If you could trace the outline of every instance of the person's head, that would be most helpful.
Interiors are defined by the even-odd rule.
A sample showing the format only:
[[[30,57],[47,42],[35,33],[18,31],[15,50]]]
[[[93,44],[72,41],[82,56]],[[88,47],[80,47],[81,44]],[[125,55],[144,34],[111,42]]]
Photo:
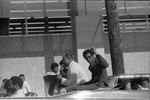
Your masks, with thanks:
[[[147,80],[143,78],[142,78],[140,83],[142,87],[147,88],[149,87],[149,83],[148,80]]]
[[[11,77],[11,83],[13,87],[14,90],[16,91],[20,89],[22,89],[23,84],[23,80],[19,77],[18,76],[15,76]]]
[[[61,60],[59,63],[59,65],[62,67],[60,68],[64,68],[63,69],[67,67],[67,66],[64,61],[65,60]]]
[[[124,84],[125,84],[125,90],[131,90],[131,81],[130,80],[126,80]]]
[[[70,53],[66,53],[66,55],[65,53],[62,59],[67,66],[74,60],[74,56]]]
[[[7,93],[6,96],[8,96],[12,94],[13,93],[14,93],[13,89],[14,90],[10,79],[8,79],[5,83],[3,87],[3,89],[5,89]]]
[[[25,75],[24,74],[20,74],[19,76],[22,80],[24,83],[25,79]]]
[[[52,63],[51,66],[51,70],[52,72],[57,73],[58,71],[59,65],[56,63]]]
[[[60,66],[63,66],[65,64],[64,61],[65,60],[61,60],[59,63]]]
[[[4,83],[9,79],[3,79],[2,82]]]
[[[92,64],[93,63],[95,58],[94,53],[91,49],[87,49],[83,52],[83,56],[88,63]]]

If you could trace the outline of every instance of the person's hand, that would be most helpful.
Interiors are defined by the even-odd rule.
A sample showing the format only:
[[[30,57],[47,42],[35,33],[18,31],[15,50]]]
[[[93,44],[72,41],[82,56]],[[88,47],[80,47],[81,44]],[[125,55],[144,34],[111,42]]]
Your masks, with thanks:
[[[57,79],[61,79],[60,80],[63,78],[62,75],[57,75]]]
[[[63,87],[60,91],[60,95],[61,94],[67,93],[67,90],[64,88]]]
[[[85,80],[81,80],[78,84],[77,82],[77,85],[83,85],[86,81]]]
[[[96,49],[97,48],[91,48],[91,51],[96,55],[97,54]]]
[[[53,93],[53,95],[57,95],[58,94],[58,90],[55,89]]]
[[[62,66],[61,65],[60,70],[64,70],[64,66]]]

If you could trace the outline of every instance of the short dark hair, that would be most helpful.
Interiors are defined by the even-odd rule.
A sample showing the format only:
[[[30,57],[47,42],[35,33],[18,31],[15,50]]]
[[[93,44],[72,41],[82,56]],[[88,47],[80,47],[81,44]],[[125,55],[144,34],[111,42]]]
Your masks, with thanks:
[[[59,65],[61,65],[65,64],[64,60],[61,60],[59,63]]]
[[[13,76],[12,78],[11,76],[11,81],[13,85],[18,85],[21,89],[23,85],[23,81],[20,77],[16,76]]]
[[[5,89],[7,93],[10,93],[12,89],[11,86],[11,80],[9,78],[5,83],[3,88]]]
[[[70,53],[65,53],[64,56],[66,58],[70,60],[70,59],[74,59],[74,56]]]
[[[24,74],[20,74],[19,77],[23,77],[21,76],[25,77],[25,75]]]
[[[94,54],[92,50],[90,49],[86,49],[85,51],[84,49],[83,56],[85,59],[85,55],[89,53],[92,55]]]
[[[60,66],[56,63],[52,63],[51,66],[51,70],[54,70],[54,68]]]
[[[2,82],[4,83],[9,79],[3,79]]]

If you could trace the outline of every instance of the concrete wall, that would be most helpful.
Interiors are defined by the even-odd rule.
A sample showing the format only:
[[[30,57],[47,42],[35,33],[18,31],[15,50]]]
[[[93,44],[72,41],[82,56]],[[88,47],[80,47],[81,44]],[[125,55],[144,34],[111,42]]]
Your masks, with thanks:
[[[104,57],[105,57],[104,50],[104,40],[103,40],[104,38],[102,28],[102,17],[100,16],[77,16],[76,19],[77,36],[77,40],[78,56],[78,61],[80,65],[81,63],[81,65],[86,71],[89,78],[89,79],[91,78],[91,74],[88,69],[89,65],[85,60],[82,55],[82,54],[85,49],[94,47],[97,48],[97,52],[98,52]]]
[[[50,65],[54,62],[60,63],[59,62],[61,57],[64,53],[68,52],[72,52],[73,47],[72,46],[72,38],[71,33],[70,35],[58,36],[59,35],[53,36],[49,35],[45,36],[35,36],[37,35],[29,36],[10,36],[0,37],[0,80],[6,78],[8,79],[12,77],[13,76],[18,76],[19,74],[23,74],[25,75],[27,80],[31,86],[33,92],[35,92],[40,96],[46,95],[45,94],[43,77],[47,71],[50,71]],[[1,81],[0,83],[1,85]]]
[[[9,15],[10,6],[10,2],[9,4],[10,0],[0,0],[0,17],[9,17],[10,13]]]
[[[123,53],[124,60],[125,72],[126,74],[130,74],[145,73],[150,73],[150,52],[130,52],[128,53]],[[110,65],[108,71],[109,73],[110,71],[109,75],[112,75],[112,71],[111,73],[112,69],[111,62],[110,54],[106,54],[105,56],[107,61],[108,61],[109,65]]]
[[[150,32],[134,32],[130,33],[121,33],[121,38],[122,48],[124,59],[125,73],[129,74],[136,73],[149,73],[150,71],[150,43],[149,45],[150,41]],[[104,39],[105,37],[104,41],[105,41],[104,43],[106,58],[110,64],[110,68],[111,66],[110,51],[109,49],[108,34],[104,34]]]

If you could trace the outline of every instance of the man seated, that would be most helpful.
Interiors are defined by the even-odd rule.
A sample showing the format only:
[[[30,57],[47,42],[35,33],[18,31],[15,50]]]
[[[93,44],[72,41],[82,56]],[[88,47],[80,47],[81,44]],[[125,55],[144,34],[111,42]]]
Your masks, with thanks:
[[[54,76],[52,79],[53,82],[50,82],[52,86],[54,85],[54,87],[52,87],[50,85],[49,95],[54,95],[58,94],[58,90],[56,89],[59,89],[55,87],[57,87],[58,84],[59,86],[60,81],[57,80],[57,76],[56,78],[54,77],[60,74],[58,74],[59,68],[59,67],[58,63],[52,63],[50,69],[52,70],[48,72],[47,71],[46,76],[50,75]],[[53,94],[52,92],[53,88],[54,88]],[[47,95],[48,95],[47,91],[46,94]],[[47,81],[48,81],[48,80],[47,79]],[[49,81],[50,81],[50,80],[49,79]],[[54,83],[54,81],[55,81],[55,82]]]
[[[19,76],[22,80],[23,81],[23,85],[22,88],[23,88],[25,93],[31,92],[31,89],[29,83],[26,81],[25,76],[24,74],[20,74]]]
[[[67,87],[78,84],[86,82],[88,78],[87,77],[85,70],[84,71],[83,67],[81,67],[78,63],[74,61],[74,58],[72,54],[70,53],[66,53],[63,57],[62,59],[66,65],[67,67],[68,65],[68,69],[67,78],[62,77],[62,75],[59,75],[58,79],[61,79],[62,86],[63,85]]]
[[[17,76],[12,76],[14,77],[11,77],[12,91],[12,93],[11,97],[25,97],[25,93],[23,89],[22,90],[23,82],[21,78]]]

